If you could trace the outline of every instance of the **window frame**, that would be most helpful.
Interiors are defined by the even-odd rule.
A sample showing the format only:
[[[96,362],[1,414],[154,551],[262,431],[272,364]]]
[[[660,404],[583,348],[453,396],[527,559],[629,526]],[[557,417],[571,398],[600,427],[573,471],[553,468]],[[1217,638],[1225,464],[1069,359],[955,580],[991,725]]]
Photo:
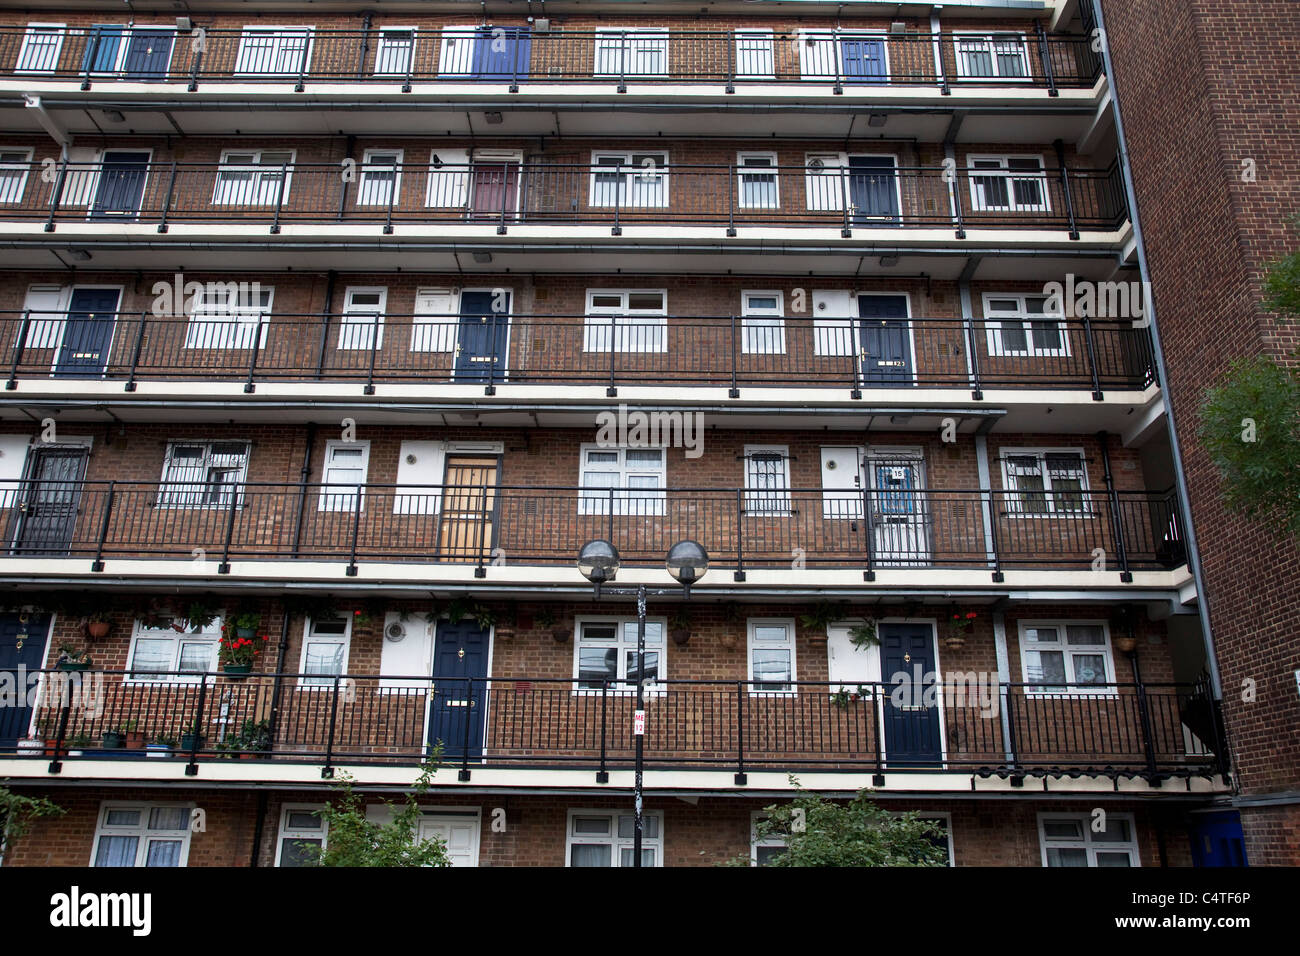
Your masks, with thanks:
[[[612,615],[575,615],[572,663],[572,696],[602,696],[602,690],[597,687],[584,687],[580,672],[580,650],[584,647],[611,647],[617,650],[617,667],[614,682],[608,690],[608,696],[634,697],[636,693],[635,684],[620,683],[629,679],[629,654],[636,656],[636,617]],[[667,687],[661,682],[667,680],[668,621],[666,616],[647,616],[646,656],[652,651],[658,654],[655,682],[645,685],[643,693],[646,698],[663,697],[667,692]],[[613,625],[616,629],[616,635],[607,641],[582,643],[584,625]],[[650,625],[658,626],[660,638],[652,642],[649,636]],[[629,627],[632,633],[628,636]]]
[[[273,205],[278,201],[288,201],[291,190],[291,184],[296,163],[296,149],[235,149],[223,149],[219,159],[211,203],[218,206],[237,206],[260,207]],[[277,187],[271,197],[263,199],[263,191],[267,187],[263,178],[268,170],[284,176],[283,192]],[[262,164],[262,156],[268,154],[289,153],[289,162],[275,165]],[[229,173],[249,174],[248,186],[242,186],[236,181],[223,180],[223,176]],[[226,198],[222,195],[233,188],[254,198],[258,201],[236,198]],[[248,164],[228,162],[231,155],[239,156],[252,153],[254,161]]]
[[[628,150],[598,149],[591,152],[588,206],[593,209],[669,209],[671,205],[669,169],[671,153],[666,149]],[[652,175],[658,178],[659,201],[652,203],[631,201],[629,197],[639,198],[650,190],[638,189],[638,177],[648,175],[643,171],[652,168],[657,171]],[[599,191],[598,174],[607,173],[617,169],[622,174],[613,201],[606,201]],[[662,164],[650,168],[635,163],[637,156],[645,157],[656,156],[662,157]],[[618,166],[600,165],[599,159],[621,158]]]
[[[22,160],[6,161],[0,158],[0,205],[20,205],[23,201],[31,169],[34,152],[34,147],[16,147],[0,146],[0,154],[11,152],[17,154],[24,154],[26,158]],[[4,177],[11,172],[16,173],[18,177],[15,185],[11,188],[3,187]]]
[[[793,697],[798,695],[797,650],[797,634],[794,618],[753,617],[746,620],[746,645],[747,691],[749,696],[778,697]],[[754,652],[756,648],[756,632],[759,627],[783,626],[787,636],[780,646],[773,642],[763,642],[757,646],[762,647],[788,646],[790,658],[790,680],[781,688],[764,686],[767,682],[756,679],[754,673]]]
[[[362,161],[358,169],[357,190],[354,205],[358,207],[375,207],[384,208],[400,204],[402,171],[404,163],[404,149],[400,148],[395,149],[372,147],[364,150]],[[375,179],[376,174],[392,175],[392,179],[388,183],[388,196],[381,199],[368,195],[379,189],[385,181]],[[390,165],[373,163],[372,158],[375,154],[395,156],[395,161]]]
[[[621,850],[633,848],[633,837],[620,837],[618,831],[619,817],[631,815],[625,810],[570,808],[566,815],[565,868],[572,868],[572,847],[580,845],[610,845],[611,867],[621,867]],[[655,818],[658,822],[658,837],[643,836],[643,850],[654,849],[654,868],[664,867],[665,820],[663,811],[651,810],[643,813],[644,819]],[[607,817],[610,823],[608,836],[574,835],[574,822],[577,817]]]
[[[242,351],[252,348],[252,338],[260,320],[261,328],[257,346],[259,350],[265,348],[269,327],[269,318],[273,311],[275,286],[257,286],[258,293],[266,295],[266,306],[259,303],[255,306],[241,305],[239,299],[243,292],[242,283],[206,283],[201,293],[203,305],[207,307],[207,293],[216,290],[227,293],[225,306],[218,311],[200,312],[195,307],[200,303],[194,302],[187,317],[185,349],[221,351],[228,350]]]
[[[1032,82],[1033,78],[1032,66],[1026,34],[1018,30],[984,32],[978,31],[955,31],[952,35],[953,53],[958,78],[976,80],[984,79],[1008,82]],[[1025,71],[1023,75],[1002,75],[996,45],[1000,37],[1004,39],[1015,38],[1018,42],[1021,61]],[[982,40],[988,52],[993,70],[991,74],[971,73],[966,67],[966,60],[962,52],[961,43]]]
[[[1024,153],[1003,153],[999,154],[967,154],[966,159],[966,170],[970,195],[972,212],[1013,213],[1052,213],[1047,163],[1042,154]],[[990,203],[987,189],[976,182],[980,179],[1001,179],[1006,186],[1007,205],[995,205]],[[1040,203],[1024,203],[1017,201],[1015,184],[1017,180],[1034,182],[1040,194]],[[1035,160],[1038,164],[1037,172],[1011,170],[1010,163],[1014,160]],[[999,163],[998,168],[978,168],[975,163]]]
[[[614,515],[659,516],[666,514],[667,486],[667,447],[609,446],[590,441],[579,445],[578,494],[578,515],[609,515],[609,509],[605,507],[609,500],[608,487],[605,494],[598,497],[593,493],[599,486],[587,486],[583,476],[589,470],[588,453],[618,453],[618,460],[608,470],[617,472],[619,484],[611,487],[614,491]],[[651,468],[630,466],[627,462],[628,451],[659,451],[661,464],[657,473],[660,479],[660,486],[652,492],[648,489],[634,489],[628,483],[628,479],[639,473],[649,473]],[[654,503],[654,507],[633,508],[629,505],[633,500]]]
[[[746,516],[779,517],[790,517],[793,513],[793,501],[791,487],[790,451],[788,445],[763,444],[747,445],[743,447],[743,471],[744,511]],[[751,483],[759,474],[753,468],[756,456],[768,456],[779,455],[783,488],[767,489]]]
[[[1004,446],[997,451],[1001,467],[1002,487],[1006,495],[1006,512],[1020,518],[1091,517],[1094,513],[1091,504],[1091,489],[1085,452],[1082,447],[1041,447],[1025,448]],[[1057,491],[1053,489],[1048,462],[1049,457],[1077,457],[1079,462],[1080,486],[1078,492],[1081,506],[1078,510],[1058,507],[1057,498],[1073,493],[1069,491]],[[1032,458],[1037,460],[1043,486],[1041,490],[1019,488],[1011,458]],[[1047,510],[1031,510],[1026,499],[1033,494],[1042,494]]]
[[[198,684],[206,678],[198,672],[180,672],[181,652],[185,643],[210,645],[208,665],[204,672],[210,675],[218,671],[219,647],[225,618],[224,611],[212,622],[195,633],[187,626],[184,631],[178,631],[173,627],[148,627],[145,621],[137,618],[133,622],[131,639],[128,644],[124,683],[130,685]],[[170,673],[135,669],[137,648],[140,640],[161,640],[165,637],[174,643]]]
[[[663,354],[667,352],[668,289],[651,289],[622,288],[618,289],[599,289],[589,288],[586,292],[583,338],[583,353]],[[631,298],[637,295],[660,295],[663,305],[658,309],[633,309],[630,305]],[[616,307],[594,304],[597,296],[621,296],[622,304]],[[612,317],[633,320],[620,327],[617,322],[611,334],[608,322],[601,323],[593,320],[606,319]],[[655,335],[633,334],[632,330],[654,329]],[[620,344],[627,346],[634,344],[657,347],[619,348]]]
[[[670,30],[666,27],[595,27],[594,32],[592,77],[644,78],[649,77],[671,78],[671,61]],[[656,72],[634,72],[628,68],[628,62],[632,55],[642,55],[629,49],[633,42],[652,38],[661,44],[661,50],[654,55],[663,57],[663,70]],[[608,57],[610,49],[616,49],[618,54],[618,69],[601,69],[602,65],[608,66],[608,61],[602,61],[602,57]]]
[[[773,30],[769,28],[742,28],[732,30],[732,46],[734,53],[734,63],[736,67],[732,75],[735,80],[774,80],[776,73],[776,47]],[[752,62],[766,56],[763,64],[770,68],[763,72],[741,72],[742,61],[747,60]],[[741,44],[743,40],[756,41],[767,44],[765,53],[759,52],[742,51]]]
[[[416,48],[418,41],[418,27],[414,26],[390,25],[384,25],[375,29],[378,35],[374,65],[372,75],[376,77],[398,77],[405,78],[413,72]],[[385,55],[385,48],[392,44],[386,37],[391,33],[410,33],[410,44],[407,52],[406,69],[401,71],[380,71],[381,60]]]
[[[234,505],[238,508],[243,507],[245,502],[245,488],[248,482],[248,470],[251,457],[252,443],[249,439],[233,438],[223,439],[168,440],[165,446],[158,494],[154,508],[187,510],[194,509],[219,509],[231,507],[232,501],[207,501],[207,489],[214,485],[206,479],[214,465],[210,463],[213,457],[212,446],[219,444],[243,444],[244,450],[236,481],[230,483],[234,488]],[[170,467],[175,458],[174,451],[181,446],[204,446],[203,467],[204,479],[203,483],[181,481],[169,478]],[[177,494],[190,495],[194,492],[178,492],[178,488],[197,487],[202,489],[202,501],[175,500]]]
[[[318,496],[318,512],[364,513],[370,449],[370,440],[345,441],[340,439],[331,439],[326,442],[323,451],[321,480]],[[332,467],[344,467],[331,460],[331,453],[341,448],[351,449],[355,447],[361,450],[360,468],[363,479],[355,485],[330,481],[328,476]],[[347,489],[343,491],[328,490],[334,488]]]
[[[343,304],[339,317],[335,351],[362,352],[377,351],[383,347],[383,342],[388,292],[388,286],[347,286],[344,291]],[[357,294],[377,294],[380,302],[373,312],[356,306],[353,300]],[[369,322],[355,321],[358,317],[366,318]]]
[[[1099,868],[1096,859],[1097,852],[1125,852],[1129,854],[1129,861],[1132,868],[1142,867],[1140,847],[1134,813],[1107,810],[1108,830],[1110,822],[1117,819],[1128,823],[1130,835],[1130,841],[1097,841],[1093,839],[1089,813],[1041,812],[1037,814],[1037,827],[1040,846],[1040,859],[1042,867],[1051,869],[1048,859],[1049,847],[1085,850],[1088,868]],[[1050,821],[1059,821],[1068,820],[1079,824],[1083,835],[1080,840],[1067,840],[1056,838],[1050,842],[1045,832],[1045,824]]]
[[[137,837],[136,858],[131,868],[144,868],[152,833],[165,834],[151,839],[179,840],[181,844],[177,868],[187,868],[190,847],[191,819],[194,804],[190,802],[167,801],[151,802],[105,800],[100,802],[88,864],[89,868],[97,868],[96,863],[102,838],[116,836],[133,836]],[[172,810],[181,809],[186,810],[186,824],[183,829],[151,831],[148,826],[149,817],[154,809]],[[108,813],[117,810],[138,810],[141,815],[140,823],[134,827],[107,824]]]
[[[24,25],[23,39],[12,71],[17,74],[30,75],[47,75],[57,73],[62,52],[62,45],[68,34],[67,23],[30,21]],[[34,48],[32,41],[34,37],[46,34],[52,34],[58,37],[57,42],[53,44],[53,52],[50,67],[38,67],[24,66],[23,64]]]
[[[313,633],[318,622],[310,616],[305,616],[300,653],[299,676],[296,681],[296,689],[300,691],[329,691],[333,689],[336,679],[347,674],[352,633],[352,615],[345,613],[341,619],[344,629],[342,635],[317,635]],[[313,643],[338,644],[342,646],[342,657],[339,673],[309,674],[307,670],[308,650]]]
[[[777,151],[743,150],[736,154],[737,198],[738,209],[780,210],[781,206],[780,190],[779,157]],[[765,176],[770,175],[772,179],[771,185],[772,203],[755,203],[746,201],[745,176]],[[770,173],[760,171],[770,167],[747,167],[743,164],[749,159],[766,159],[771,161]]]
[[[982,294],[983,318],[988,354],[992,357],[1023,358],[1050,357],[1071,357],[1069,330],[1063,313],[1053,313],[1046,311],[1047,303],[1051,301],[1051,297],[1037,293],[997,293],[987,292]],[[1034,343],[1034,324],[1055,326],[1061,344],[1060,348],[1042,348]],[[1018,327],[1025,337],[1025,350],[1007,348],[1004,333],[1006,324]],[[1016,300],[1017,308],[1014,313],[998,310],[991,303],[996,300]],[[1031,313],[1027,307],[1028,300],[1043,299],[1044,311],[1040,313]]]
[[[768,814],[762,811],[752,811],[750,822],[750,865],[755,868],[762,865],[758,859],[758,852],[760,848],[785,848],[788,844],[784,837],[774,835],[770,835],[760,838],[757,833],[758,824],[768,818]]]
[[[232,71],[233,75],[239,77],[269,77],[292,78],[310,73],[310,68],[315,36],[315,26],[307,24],[290,25],[282,24],[245,24],[240,30],[240,41]],[[279,47],[286,34],[304,34],[306,42],[303,59],[297,67],[287,71],[269,71],[241,69],[241,64],[245,63],[245,52],[246,44],[250,36],[261,34],[275,35],[277,48],[273,58],[278,60],[283,56],[283,52]]]
[[[1118,698],[1116,661],[1109,623],[1103,619],[1055,619],[1022,619],[1017,622],[1018,647],[1023,688],[1026,697],[1059,697]],[[1066,679],[1063,685],[1031,680],[1027,654],[1045,650],[1061,652]],[[1106,680],[1094,687],[1078,683],[1071,647],[1092,649],[1080,652],[1102,657]],[[1102,634],[1102,643],[1097,645],[1070,645],[1067,628],[1071,626],[1100,627]],[[1028,643],[1028,630],[1053,627],[1058,630],[1059,640],[1051,643]]]
[[[787,351],[783,292],[779,290],[746,290],[741,291],[742,340],[741,349],[743,355],[784,355]],[[750,297],[772,297],[776,299],[775,313],[752,311],[749,301]],[[760,337],[773,347],[755,348],[750,346],[761,344]]]
[[[284,804],[281,808],[281,812],[277,834],[275,859],[273,864],[277,869],[285,865],[282,863],[285,840],[293,840],[307,842],[319,839],[321,850],[326,849],[328,841],[328,822],[321,817],[317,817],[320,827],[319,831],[314,832],[293,828],[288,825],[291,814],[304,813],[317,814],[325,808],[325,804]]]

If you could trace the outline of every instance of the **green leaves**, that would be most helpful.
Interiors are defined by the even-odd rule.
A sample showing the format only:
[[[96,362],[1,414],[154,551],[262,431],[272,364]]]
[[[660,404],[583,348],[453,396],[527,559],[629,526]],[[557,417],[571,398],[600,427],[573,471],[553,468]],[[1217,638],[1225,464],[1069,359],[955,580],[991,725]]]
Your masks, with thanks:
[[[6,788],[0,786],[0,846],[7,844],[11,847],[30,830],[32,823],[39,818],[51,816],[63,815],[66,811],[45,797],[29,797],[14,793]]]

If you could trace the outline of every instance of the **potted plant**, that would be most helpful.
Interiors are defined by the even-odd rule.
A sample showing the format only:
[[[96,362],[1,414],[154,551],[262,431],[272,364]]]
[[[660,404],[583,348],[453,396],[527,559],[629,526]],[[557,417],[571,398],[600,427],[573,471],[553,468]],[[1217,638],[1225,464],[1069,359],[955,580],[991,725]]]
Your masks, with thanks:
[[[739,638],[737,632],[742,622],[742,616],[738,605],[733,602],[728,602],[722,606],[722,617],[724,624],[719,640],[721,645],[724,649],[733,649],[739,644]]]
[[[965,636],[973,626],[978,614],[974,611],[963,613],[954,611],[950,616],[945,644],[951,649],[958,649],[965,645]]]
[[[181,630],[187,624],[193,633],[198,633],[215,621],[219,615],[216,610],[201,600],[195,600],[189,605],[183,618]]]
[[[549,632],[557,643],[562,643],[568,640],[571,632],[560,626],[560,620],[551,605],[543,605],[537,616],[537,623],[540,627]]]
[[[219,643],[219,659],[224,673],[228,676],[239,678],[249,674],[252,670],[257,647],[269,639],[265,634],[260,637],[237,637],[223,636]]]
[[[93,666],[93,660],[86,648],[78,649],[63,644],[60,649],[60,654],[57,660],[58,669],[64,671],[84,671]]]
[[[83,622],[83,630],[88,640],[100,640],[105,638],[109,635],[111,628],[111,621],[107,611],[93,611],[86,616]]]
[[[185,732],[181,735],[179,747],[182,751],[187,752],[203,749],[205,742],[200,723],[196,720],[186,728]]]
[[[67,742],[67,755],[70,757],[79,757],[84,755],[84,751],[90,748],[91,744],[91,740],[87,735],[79,734],[70,738]]]
[[[169,757],[177,745],[177,741],[175,737],[163,734],[156,737],[147,746],[147,757],[152,758],[162,758]]]
[[[248,759],[269,752],[271,748],[271,737],[269,720],[256,721],[249,719],[243,722],[238,738],[239,748],[242,752],[241,759]]]
[[[515,635],[518,618],[517,606],[512,600],[504,603],[500,617],[496,622],[494,634],[496,638],[503,640],[512,640]]]
[[[678,607],[669,622],[669,634],[674,643],[678,646],[686,646],[691,636],[691,629],[686,607],[683,605]]]
[[[861,623],[850,628],[848,634],[850,642],[859,650],[865,650],[879,645],[879,641],[877,622],[870,618]]]
[[[806,631],[811,631],[810,638],[819,641],[827,640],[827,626],[849,616],[847,606],[841,603],[825,602],[818,602],[807,613],[800,615],[799,622]]]
[[[126,748],[132,750],[139,750],[144,749],[144,733],[138,730],[138,721],[133,719],[125,722],[124,727],[126,739]]]
[[[106,750],[118,750],[125,749],[126,739],[126,735],[124,730],[120,728],[115,728],[104,731],[102,738],[102,747]]]
[[[260,615],[254,612],[246,611],[237,614],[228,619],[222,630],[233,630],[235,636],[241,638],[255,638],[260,622]]]

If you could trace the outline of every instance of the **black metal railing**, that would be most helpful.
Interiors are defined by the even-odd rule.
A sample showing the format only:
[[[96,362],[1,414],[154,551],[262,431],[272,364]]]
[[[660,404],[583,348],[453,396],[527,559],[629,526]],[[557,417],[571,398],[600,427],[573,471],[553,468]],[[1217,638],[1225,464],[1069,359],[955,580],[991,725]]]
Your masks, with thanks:
[[[631,766],[634,699],[628,680],[530,677],[272,673],[246,675],[111,670],[27,675],[42,688],[30,725],[10,735],[40,742],[18,753],[60,762],[66,757],[126,759],[160,757],[198,762],[234,758],[321,764],[327,776],[340,763],[415,763],[440,744],[444,765],[460,765],[465,780],[474,767],[580,767],[599,772]],[[994,674],[971,672],[940,675],[900,673],[887,682],[656,680],[646,694],[645,755],[650,768],[805,770],[914,771],[1012,775],[1077,771],[1153,777],[1223,772],[1228,764],[1219,721],[1203,684],[1088,683],[1054,685],[998,682]]]
[[[555,162],[541,155],[518,161],[453,161],[441,159],[435,146],[428,163],[294,162],[285,154],[268,161],[188,162],[146,161],[141,154],[125,154],[98,162],[18,163],[6,165],[0,219],[42,220],[48,232],[70,222],[154,223],[162,233],[175,223],[255,224],[277,234],[287,224],[376,224],[391,233],[404,225],[463,224],[494,228],[498,235],[520,225],[602,224],[618,235],[629,226],[713,225],[728,230],[768,226],[834,229],[847,238],[856,229],[953,229],[961,239],[970,228],[1059,231],[1077,239],[1081,230],[1115,230],[1128,219],[1127,200],[1117,165],[1104,169],[1055,165],[1033,170],[974,169],[933,166],[841,166],[833,156],[801,166],[671,164],[666,152],[648,154],[642,162],[626,164]]]
[[[433,383],[482,385],[490,392],[498,385],[599,385],[615,396],[620,386],[728,386],[736,397],[743,386],[844,388],[858,397],[887,388],[1013,388],[1088,389],[1100,400],[1108,389],[1143,389],[1155,383],[1150,335],[1143,324],[1123,319],[1065,319],[1033,322],[921,317],[880,321],[883,333],[866,320],[747,316],[509,315],[385,314],[271,314],[254,311],[184,315],[52,313],[0,312],[0,369],[10,390],[26,379],[69,377],[116,379],[133,391],[137,380],[242,381],[250,393],[262,382]]]
[[[87,557],[99,571],[105,558],[208,559],[228,573],[231,561],[309,559],[343,563],[351,576],[360,563],[390,563],[570,566],[583,543],[597,536],[614,542],[628,565],[657,566],[671,544],[688,537],[704,544],[716,566],[742,574],[749,568],[838,567],[863,569],[914,568],[1018,568],[1119,570],[1173,568],[1185,561],[1176,502],[1171,492],[1101,491],[912,490],[676,488],[661,491],[568,486],[225,483],[203,478],[170,482],[21,480],[4,491],[5,557]]]
[[[953,87],[1033,88],[1055,95],[1060,88],[1091,88],[1102,73],[1101,58],[1089,36],[1010,31],[974,33],[887,32],[876,28],[766,30],[758,28],[733,31],[684,30],[615,25],[594,30],[563,28],[542,30],[520,25],[351,29],[271,28],[177,30],[169,26],[9,27],[0,28],[0,73],[30,80],[45,78],[77,82],[83,90],[123,81],[184,83],[191,92],[206,84],[290,84],[297,93],[314,84],[358,83],[392,85],[407,93],[417,86],[473,83],[508,86],[513,93],[523,84],[607,84],[621,91],[645,84],[724,84],[727,93],[761,88],[763,84],[792,83],[834,91],[896,86],[931,87],[947,94]]]

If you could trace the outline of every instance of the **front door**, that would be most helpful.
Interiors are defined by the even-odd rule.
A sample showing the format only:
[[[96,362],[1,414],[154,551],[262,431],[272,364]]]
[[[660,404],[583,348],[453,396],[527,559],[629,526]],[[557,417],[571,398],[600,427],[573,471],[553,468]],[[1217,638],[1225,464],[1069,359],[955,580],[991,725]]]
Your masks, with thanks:
[[[923,463],[918,459],[882,455],[868,458],[867,468],[871,494],[872,521],[876,564],[883,566],[913,567],[929,565],[931,557],[924,485]]]
[[[431,747],[441,741],[444,758],[480,757],[482,753],[486,704],[486,684],[489,642],[489,632],[470,618],[458,622],[438,621],[436,632],[429,723],[428,742]]]
[[[442,560],[463,562],[485,560],[491,554],[494,544],[496,493],[498,462],[495,457],[452,456],[447,458],[439,539],[439,553]]]
[[[859,304],[861,348],[861,367],[862,385],[870,387],[886,387],[909,386],[913,384],[912,356],[907,299],[903,296],[859,295]]]
[[[424,841],[438,837],[445,843],[447,855],[453,867],[474,867],[478,866],[480,821],[477,813],[448,813],[426,814],[421,818],[417,836]]]
[[[474,49],[473,76],[479,79],[502,82],[517,80],[520,76],[527,78],[529,69],[531,40],[529,28],[516,26],[503,27],[493,26],[483,26],[478,29]]]
[[[133,220],[137,218],[141,209],[150,155],[146,152],[109,151],[104,153],[100,166],[100,175],[93,204],[90,213],[90,218],[96,220]]]
[[[518,186],[520,162],[504,159],[499,161],[477,158],[473,161],[471,175],[471,191],[468,218],[500,221],[504,210],[506,222],[512,220],[517,207]]]
[[[885,757],[888,766],[933,766],[941,763],[940,715],[932,624],[880,623],[878,627],[883,681],[886,685],[883,703],[883,728]]]
[[[462,291],[460,299],[459,332],[455,360],[455,376],[458,381],[500,381],[505,368],[509,333],[510,292],[503,290],[493,291]]]
[[[869,37],[843,37],[840,41],[840,49],[845,83],[876,84],[887,82],[887,69],[884,39]]]
[[[851,208],[854,224],[886,226],[899,224],[898,180],[895,159],[888,156],[849,156],[849,189]]]
[[[1244,838],[1239,813],[1235,811],[1224,811],[1207,814],[1194,814],[1189,832],[1193,866],[1200,867],[1243,867],[1247,865],[1244,847]]]
[[[120,49],[125,31],[125,27],[109,24],[96,24],[87,33],[88,38],[82,66],[83,71],[91,73],[114,73],[117,68]]]
[[[28,691],[35,688],[44,657],[49,620],[47,615],[20,613],[0,614],[0,687],[14,698],[0,708],[0,754],[14,751],[18,740],[27,737],[32,713]]]
[[[172,54],[173,35],[171,30],[161,29],[132,29],[130,37],[130,41],[126,51],[123,68],[126,79],[147,80],[166,79]]]
[[[18,512],[17,527],[12,549],[14,554],[57,556],[66,555],[75,534],[88,449],[78,446],[54,446],[34,449],[31,453],[28,477],[15,499]]]
[[[114,333],[120,292],[115,289],[73,289],[58,355],[53,373],[57,377],[100,377],[107,363]]]

